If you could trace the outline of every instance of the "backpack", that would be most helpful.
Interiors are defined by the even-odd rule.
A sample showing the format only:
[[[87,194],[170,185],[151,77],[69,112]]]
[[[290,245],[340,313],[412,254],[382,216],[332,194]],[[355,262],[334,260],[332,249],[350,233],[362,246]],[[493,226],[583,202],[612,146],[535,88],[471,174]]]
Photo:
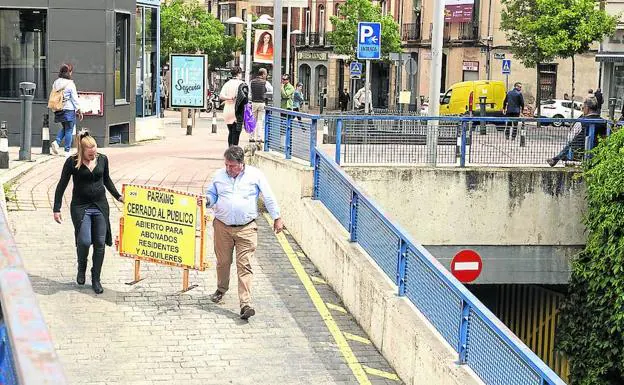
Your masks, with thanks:
[[[63,101],[64,95],[64,90],[66,86],[59,90],[55,90],[53,87],[52,89],[49,96],[48,104],[48,108],[54,112],[63,110],[64,100]]]

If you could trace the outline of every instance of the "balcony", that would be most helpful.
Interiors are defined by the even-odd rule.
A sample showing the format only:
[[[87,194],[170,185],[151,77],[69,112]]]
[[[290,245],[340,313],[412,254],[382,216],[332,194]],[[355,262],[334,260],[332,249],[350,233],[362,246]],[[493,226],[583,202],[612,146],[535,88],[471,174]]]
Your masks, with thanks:
[[[300,47],[308,46],[309,47],[319,47],[328,46],[329,44],[326,34],[322,33],[309,33],[308,35],[302,34],[296,35],[295,42],[295,46]]]
[[[478,39],[479,35],[479,27],[478,23],[472,22],[468,22],[466,23],[460,23],[458,27],[458,40],[465,41],[473,41]]]
[[[443,39],[444,43],[455,42],[468,42],[477,41],[479,37],[479,26],[478,22],[469,22],[456,24],[445,23],[443,31]],[[433,28],[433,22],[430,25],[430,31],[428,41],[431,41],[431,39]]]
[[[421,40],[421,32],[420,23],[407,23],[409,24],[404,24],[402,27],[402,40],[408,42]]]

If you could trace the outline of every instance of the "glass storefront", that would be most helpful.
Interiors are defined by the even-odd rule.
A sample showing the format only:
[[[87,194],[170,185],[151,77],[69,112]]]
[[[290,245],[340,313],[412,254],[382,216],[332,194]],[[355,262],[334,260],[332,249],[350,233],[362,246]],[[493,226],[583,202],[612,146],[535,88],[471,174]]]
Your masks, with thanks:
[[[158,88],[159,80],[159,44],[160,40],[159,31],[159,9],[154,7],[138,5],[136,11],[136,117],[142,117],[156,116],[160,109],[159,92]]]
[[[611,77],[609,95],[610,98],[616,98],[616,107],[615,111],[618,112],[623,111],[624,91],[624,63],[613,63],[613,69],[611,73]]]

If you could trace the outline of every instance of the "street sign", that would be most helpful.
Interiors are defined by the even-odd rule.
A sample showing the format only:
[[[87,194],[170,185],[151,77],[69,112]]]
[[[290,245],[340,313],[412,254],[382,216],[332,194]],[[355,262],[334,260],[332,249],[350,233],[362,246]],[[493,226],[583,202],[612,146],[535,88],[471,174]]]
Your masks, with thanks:
[[[502,61],[502,74],[507,75],[511,74],[511,60],[509,59],[505,59],[503,60]]]
[[[350,77],[353,79],[359,79],[362,75],[362,63],[358,62],[351,62],[350,65]]]
[[[381,59],[381,24],[373,22],[359,22],[358,25],[357,48],[357,58],[365,60],[377,60]]]
[[[496,59],[500,60],[505,59],[505,53],[494,53],[494,59]]]
[[[410,75],[414,75],[417,73],[418,67],[417,63],[414,59],[410,57],[404,64],[407,72]]]
[[[472,250],[462,250],[454,256],[451,262],[451,272],[461,283],[468,283],[477,279],[481,273],[483,265],[482,260],[478,253]]]

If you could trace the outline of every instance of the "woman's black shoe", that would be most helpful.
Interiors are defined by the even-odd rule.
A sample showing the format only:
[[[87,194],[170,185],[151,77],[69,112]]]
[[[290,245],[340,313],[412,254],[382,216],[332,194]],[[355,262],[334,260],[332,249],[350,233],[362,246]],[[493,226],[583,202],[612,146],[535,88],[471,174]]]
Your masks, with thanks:
[[[93,281],[92,283],[92,287],[94,291],[96,294],[100,294],[104,291],[102,286],[100,282],[101,281]]]
[[[76,281],[78,285],[84,285],[85,283],[85,272],[83,271],[78,271],[76,278]]]

